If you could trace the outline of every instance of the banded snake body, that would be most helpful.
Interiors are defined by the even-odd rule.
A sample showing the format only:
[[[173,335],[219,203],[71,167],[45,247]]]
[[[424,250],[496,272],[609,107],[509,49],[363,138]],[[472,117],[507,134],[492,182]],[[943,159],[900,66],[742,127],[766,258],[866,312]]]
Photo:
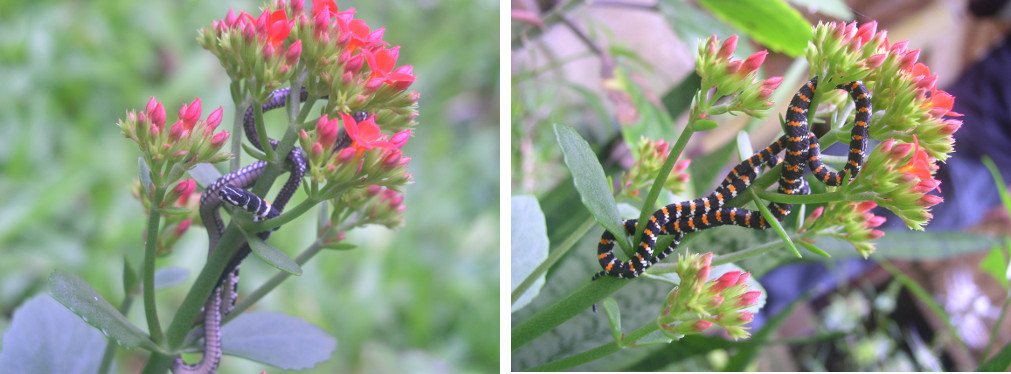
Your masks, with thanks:
[[[625,279],[637,277],[649,267],[665,258],[675,250],[685,234],[723,225],[733,225],[765,230],[771,226],[759,212],[738,208],[723,206],[726,202],[745,190],[756,178],[758,169],[763,163],[772,166],[778,163],[777,153],[785,149],[778,189],[779,194],[810,194],[810,189],[803,177],[808,166],[816,178],[829,186],[838,186],[859,174],[867,144],[868,125],[872,111],[869,92],[860,80],[835,87],[848,91],[856,106],[856,111],[847,163],[841,172],[833,172],[822,161],[817,137],[809,131],[807,114],[817,83],[817,76],[804,85],[792,99],[786,117],[785,134],[770,145],[734,167],[712,194],[699,199],[667,205],[651,215],[635,255],[626,262],[617,259],[613,252],[615,237],[610,231],[603,231],[598,247],[598,259],[603,270],[593,275],[592,281],[606,275]],[[793,209],[791,204],[771,202],[768,207],[773,216],[781,221]],[[658,235],[674,235],[674,240],[662,252],[654,253]],[[637,219],[624,220],[623,225],[627,235],[635,234]]]
[[[300,185],[306,171],[306,164],[301,147],[293,147],[286,158],[289,177],[277,195],[272,204],[245,189],[254,185],[267,166],[267,161],[258,161],[223,176],[206,188],[200,199],[200,215],[208,231],[209,256],[226,229],[218,210],[224,201],[254,215],[254,220],[270,219],[278,216]],[[222,356],[221,337],[221,318],[232,311],[237,295],[240,262],[252,251],[247,242],[239,250],[229,262],[217,285],[205,304],[203,314],[203,328],[205,339],[201,361],[194,365],[187,365],[179,355],[173,362],[170,369],[177,374],[209,374],[215,372]],[[255,124],[253,105],[247,108],[243,118],[243,127],[248,140],[256,147],[262,151]],[[290,94],[290,88],[282,88],[272,92],[270,98],[260,106],[265,112],[284,106]],[[342,130],[334,149],[338,150],[349,145],[351,140]],[[354,117],[357,121],[365,120],[365,112],[355,112]],[[256,233],[262,239],[267,239],[273,230]],[[275,150],[279,141],[268,138],[268,142]],[[304,87],[299,94],[303,102],[308,95]]]

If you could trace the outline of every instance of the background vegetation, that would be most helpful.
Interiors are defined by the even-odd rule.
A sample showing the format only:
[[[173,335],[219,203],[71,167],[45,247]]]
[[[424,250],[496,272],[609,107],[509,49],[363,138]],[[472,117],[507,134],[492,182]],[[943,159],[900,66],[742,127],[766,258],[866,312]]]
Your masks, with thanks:
[[[413,158],[409,168],[417,182],[407,188],[405,226],[393,232],[380,227],[350,232],[346,241],[360,246],[352,251],[323,253],[304,267],[304,276],[291,278],[254,308],[300,316],[338,338],[336,354],[312,372],[494,372],[499,368],[498,292],[499,288],[498,115],[498,1],[447,0],[422,2],[392,1],[338,1],[339,7],[355,7],[372,28],[386,27],[385,40],[402,46],[399,63],[412,65],[418,78],[413,88],[421,93],[419,126],[404,152]],[[5,104],[0,113],[0,276],[0,332],[8,328],[13,311],[26,299],[47,290],[47,276],[55,269],[65,269],[83,277],[114,305],[121,300],[123,254],[143,251],[144,212],[128,189],[137,175],[137,148],[121,136],[115,122],[130,108],[141,108],[152,95],[172,109],[200,96],[206,113],[223,105],[227,124],[232,117],[227,78],[214,57],[196,44],[196,30],[225,15],[229,7],[253,13],[262,5],[259,1],[198,2],[109,0],[88,2],[0,2],[0,97]],[[207,245],[203,229],[195,226],[181,239],[172,255],[159,259],[158,266],[182,266],[190,269],[190,281],[203,264]],[[314,236],[314,213],[279,229],[268,242],[291,255],[307,246]],[[252,256],[243,266],[240,290],[252,288],[274,273]],[[226,356],[221,365],[221,373],[279,372],[264,365]],[[167,316],[182,299],[189,282],[158,292],[160,312]],[[145,358],[141,354],[119,350],[116,358],[120,372],[136,372]],[[139,299],[128,316],[140,326],[145,326]]]

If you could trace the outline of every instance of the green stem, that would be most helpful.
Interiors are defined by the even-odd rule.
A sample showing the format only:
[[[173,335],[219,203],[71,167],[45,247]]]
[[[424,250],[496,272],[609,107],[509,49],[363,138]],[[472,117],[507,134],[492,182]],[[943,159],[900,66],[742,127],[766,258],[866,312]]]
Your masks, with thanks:
[[[107,343],[98,372],[100,374],[107,374],[111,368],[111,364],[118,346],[113,339],[108,339]],[[130,294],[126,294],[118,310],[121,314],[126,315],[128,312],[134,300],[134,296]]]
[[[663,186],[681,153],[686,146],[693,132],[694,122],[690,121],[685,127],[672,148],[660,170],[646,198],[643,202],[642,209],[638,222],[645,222],[654,211],[654,205],[661,191]],[[638,223],[635,235],[632,243],[636,244],[640,242],[644,231],[647,225]]]
[[[623,349],[615,340],[585,352],[571,356],[544,365],[524,370],[535,372],[559,371],[571,368],[576,366],[594,361],[598,359],[617,352]],[[659,326],[655,320],[622,337],[622,341],[631,344],[638,340],[659,329]]]
[[[269,136],[267,136],[265,123],[263,117],[262,103],[255,101],[251,104],[254,109],[254,120],[260,144],[260,148],[267,156],[269,160],[276,160],[275,152],[269,143]]]
[[[595,221],[591,216],[574,231],[553,251],[549,254],[548,258],[544,261],[527,276],[511,293],[511,303],[515,303],[518,299],[535,281],[560,259],[583,237],[595,226]]]
[[[714,257],[710,265],[714,266],[741,261],[748,258],[755,257],[779,248],[785,244],[782,240],[778,240],[765,243],[757,246],[734,252]]]
[[[837,191],[824,193],[804,195],[791,195],[765,191],[766,190],[754,190],[761,199],[779,203],[798,204],[807,204],[824,203],[844,200],[857,202],[874,200],[876,195],[872,193],[848,193],[845,191]]]
[[[165,341],[165,337],[161,328],[157,312],[155,293],[154,272],[155,274],[155,261],[157,254],[157,246],[161,215],[158,207],[161,205],[166,193],[166,188],[161,186],[156,186],[150,207],[148,226],[146,238],[143,271],[143,295],[146,318],[149,332],[153,341],[159,345],[163,345]]]

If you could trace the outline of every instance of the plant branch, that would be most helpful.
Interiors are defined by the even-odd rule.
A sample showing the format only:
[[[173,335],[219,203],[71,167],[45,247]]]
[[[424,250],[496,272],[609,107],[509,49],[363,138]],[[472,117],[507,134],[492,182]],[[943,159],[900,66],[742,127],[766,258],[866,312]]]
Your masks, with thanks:
[[[161,215],[159,208],[166,194],[166,187],[156,185],[153,197],[151,201],[146,238],[143,271],[143,295],[146,320],[152,341],[159,345],[164,345],[165,337],[161,328],[157,312],[155,292],[154,274]]]

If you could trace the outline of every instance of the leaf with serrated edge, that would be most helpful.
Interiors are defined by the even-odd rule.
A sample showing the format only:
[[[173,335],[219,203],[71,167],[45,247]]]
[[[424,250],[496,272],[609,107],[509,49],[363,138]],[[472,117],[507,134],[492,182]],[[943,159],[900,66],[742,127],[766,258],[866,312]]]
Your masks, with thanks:
[[[225,354],[241,357],[275,366],[287,370],[298,370],[310,368],[329,359],[337,345],[336,339],[320,328],[298,318],[271,312],[250,312],[242,314],[222,328],[222,347]]]
[[[82,279],[71,273],[56,269],[49,278],[50,292],[54,298],[86,322],[97,328],[105,335],[117,341],[118,344],[128,349],[140,347],[150,350],[160,350],[148,337],[145,333],[131,323],[117,310],[103,298],[89,285]]]

